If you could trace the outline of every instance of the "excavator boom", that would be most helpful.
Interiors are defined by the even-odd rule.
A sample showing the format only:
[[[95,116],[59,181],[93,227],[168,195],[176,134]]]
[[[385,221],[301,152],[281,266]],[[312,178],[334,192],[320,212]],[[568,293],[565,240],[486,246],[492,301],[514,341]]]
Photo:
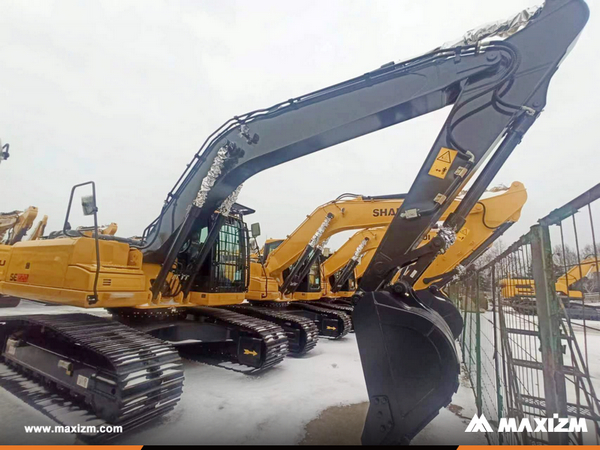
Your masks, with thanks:
[[[444,126],[364,275],[357,291],[354,325],[370,400],[370,406],[362,438],[363,443],[378,444],[408,443],[449,402],[458,386],[459,363],[452,334],[441,316],[419,301],[413,287],[438,255],[454,242],[468,214],[545,106],[549,81],[572,46],[588,19],[588,9],[583,1],[549,1],[531,16],[521,29],[500,43],[489,43],[501,53],[495,55],[485,50],[487,61],[500,59],[502,68],[490,77],[471,77],[464,83]],[[465,184],[488,157],[487,162],[456,210],[446,219],[436,238],[430,244],[417,248],[422,238],[440,218]],[[403,271],[399,282],[384,290],[386,284],[399,269]]]

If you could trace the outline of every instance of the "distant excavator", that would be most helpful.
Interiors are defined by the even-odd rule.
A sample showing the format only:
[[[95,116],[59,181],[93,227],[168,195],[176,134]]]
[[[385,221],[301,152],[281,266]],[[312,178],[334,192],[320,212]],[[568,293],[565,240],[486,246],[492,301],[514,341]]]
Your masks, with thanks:
[[[560,299],[565,307],[569,308],[572,300],[581,301],[584,297],[584,293],[576,287],[576,284],[593,274],[598,274],[600,262],[596,256],[592,255],[585,258],[579,263],[574,265],[565,273],[559,277],[555,283],[555,289],[559,299]],[[504,278],[499,281],[502,297],[519,313],[532,315],[536,313],[535,299],[536,295],[535,286],[535,282],[533,279],[511,278]],[[597,320],[598,312],[593,312],[590,308],[588,317]]]
[[[0,294],[86,308],[106,308],[114,315],[112,319],[84,313],[0,317],[0,344],[5,362],[28,373],[46,385],[55,387],[56,397],[75,398],[102,421],[129,430],[172,411],[183,390],[183,365],[175,345],[188,356],[208,355],[217,360],[262,371],[280,362],[289,351],[287,331],[273,323],[218,307],[226,293],[244,299],[246,287],[247,232],[234,205],[242,183],[260,171],[449,106],[449,114],[361,280],[355,294],[353,320],[370,403],[362,437],[363,444],[408,444],[451,400],[458,387],[459,361],[453,333],[440,315],[418,299],[414,286],[437,257],[452,245],[471,211],[505,162],[545,108],[549,83],[587,22],[589,11],[583,0],[548,0],[543,7],[524,11],[508,20],[470,32],[465,38],[409,60],[389,63],[349,80],[233,118],[210,135],[168,195],[157,219],[148,226],[140,240],[101,235],[98,231],[95,183],[77,184],[72,190],[62,237],[21,242],[0,249]],[[86,185],[93,193],[82,200],[83,213],[94,217],[92,238],[67,226],[75,190]],[[467,183],[471,186],[452,213],[446,213]],[[444,215],[445,219],[429,243],[420,245]],[[286,280],[285,292],[297,282],[295,275]]]
[[[31,206],[24,211],[14,211],[6,213],[0,213],[0,242],[4,245],[12,245],[21,241],[32,226],[38,214],[38,208]],[[46,215],[41,223],[47,222],[47,218]]]
[[[420,301],[432,308],[443,316],[457,339],[462,331],[462,318],[450,300],[441,288],[446,284],[442,282],[448,274],[467,261],[475,252],[479,253],[484,250],[508,228],[520,218],[521,210],[527,199],[526,191],[522,183],[515,182],[508,188],[487,193],[471,211],[455,242],[443,254],[439,255],[415,284],[416,293]],[[348,299],[352,284],[359,283],[386,231],[386,227],[360,230],[321,265],[327,285],[322,296],[329,297],[326,301]],[[435,237],[436,231],[432,230],[423,241],[423,245]],[[342,266],[344,259],[347,263]]]
[[[0,213],[0,248],[4,246],[10,246],[22,241],[34,223],[38,213],[38,208],[31,206],[24,211],[14,211],[6,213]],[[0,294],[0,308],[11,307],[16,307],[20,302],[20,298],[6,295]],[[29,239],[34,240],[40,239],[47,223],[48,217],[44,216],[42,220],[37,224]],[[7,261],[0,261],[0,264],[5,264]]]

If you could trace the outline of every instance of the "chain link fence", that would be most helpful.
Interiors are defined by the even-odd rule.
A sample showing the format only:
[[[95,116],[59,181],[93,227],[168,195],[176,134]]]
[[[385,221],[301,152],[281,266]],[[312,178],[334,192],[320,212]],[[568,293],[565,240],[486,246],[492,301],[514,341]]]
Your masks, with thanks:
[[[464,365],[474,390],[478,414],[486,417],[492,429],[486,436],[491,444],[600,444],[600,405],[594,384],[600,377],[600,264],[595,225],[600,222],[600,184],[541,219],[524,236],[504,250],[496,248],[497,256],[483,255],[471,263],[463,275],[448,285],[447,293],[462,313],[465,325],[460,341]],[[535,419],[556,417],[584,420],[588,430],[565,433],[537,431]],[[533,430],[506,431],[499,425],[508,418],[527,419],[533,426]]]

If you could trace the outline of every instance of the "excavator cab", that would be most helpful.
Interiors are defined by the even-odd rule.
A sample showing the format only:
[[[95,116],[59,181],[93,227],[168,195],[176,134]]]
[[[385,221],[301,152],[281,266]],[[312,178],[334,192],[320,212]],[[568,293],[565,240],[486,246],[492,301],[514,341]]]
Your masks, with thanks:
[[[320,253],[319,255],[311,255],[308,262],[309,266],[306,271],[306,275],[302,278],[294,292],[303,293],[320,293],[322,288],[321,263],[322,261]],[[284,280],[288,278],[298,263],[294,263],[290,267],[283,271],[283,276]]]
[[[200,266],[191,286],[191,291],[207,293],[241,293],[246,291],[248,285],[250,260],[249,249],[249,235],[247,226],[243,219],[243,215],[252,214],[254,210],[234,203],[230,215],[224,218],[224,222],[220,227],[217,238],[210,248],[209,253]],[[213,218],[208,226],[203,228],[193,236],[187,247],[183,249],[180,258],[181,264],[187,264],[188,260],[195,257],[197,252],[206,242],[210,228],[217,218]]]
[[[336,293],[341,292],[354,292],[357,287],[356,273],[353,270],[346,279],[342,281],[340,278],[342,278],[343,272],[344,269],[341,269],[329,277],[329,283],[332,287],[332,291]]]
[[[279,246],[283,241],[282,239],[271,239],[267,240],[264,246],[263,258],[266,262],[266,260],[269,254]]]

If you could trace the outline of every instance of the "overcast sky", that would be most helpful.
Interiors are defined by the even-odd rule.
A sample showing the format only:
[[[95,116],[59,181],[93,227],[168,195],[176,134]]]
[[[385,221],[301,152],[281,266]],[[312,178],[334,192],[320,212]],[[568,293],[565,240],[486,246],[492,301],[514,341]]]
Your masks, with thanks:
[[[71,185],[93,179],[97,184],[100,222],[118,222],[120,236],[138,235],[160,211],[164,198],[207,135],[232,116],[263,107],[360,75],[393,60],[401,60],[421,54],[483,23],[504,18],[538,2],[526,0],[483,1],[479,0],[233,1],[2,1],[0,7],[0,140],[11,143],[12,157],[0,166],[0,212],[35,206],[50,217],[48,231],[61,229]],[[258,211],[247,222],[261,221],[263,237],[286,237],[315,207],[347,192],[372,195],[407,192],[450,109],[445,109],[262,172],[246,182],[238,201]],[[530,194],[521,219],[504,240],[509,243],[528,230],[535,220],[598,183],[600,107],[597,97],[600,63],[597,56],[600,39],[600,1],[590,0],[591,17],[580,40],[552,80],[546,109],[496,178],[494,184],[522,181]],[[73,225],[89,224],[88,218],[80,218],[78,203]],[[332,243],[333,249],[343,241],[341,237]]]

